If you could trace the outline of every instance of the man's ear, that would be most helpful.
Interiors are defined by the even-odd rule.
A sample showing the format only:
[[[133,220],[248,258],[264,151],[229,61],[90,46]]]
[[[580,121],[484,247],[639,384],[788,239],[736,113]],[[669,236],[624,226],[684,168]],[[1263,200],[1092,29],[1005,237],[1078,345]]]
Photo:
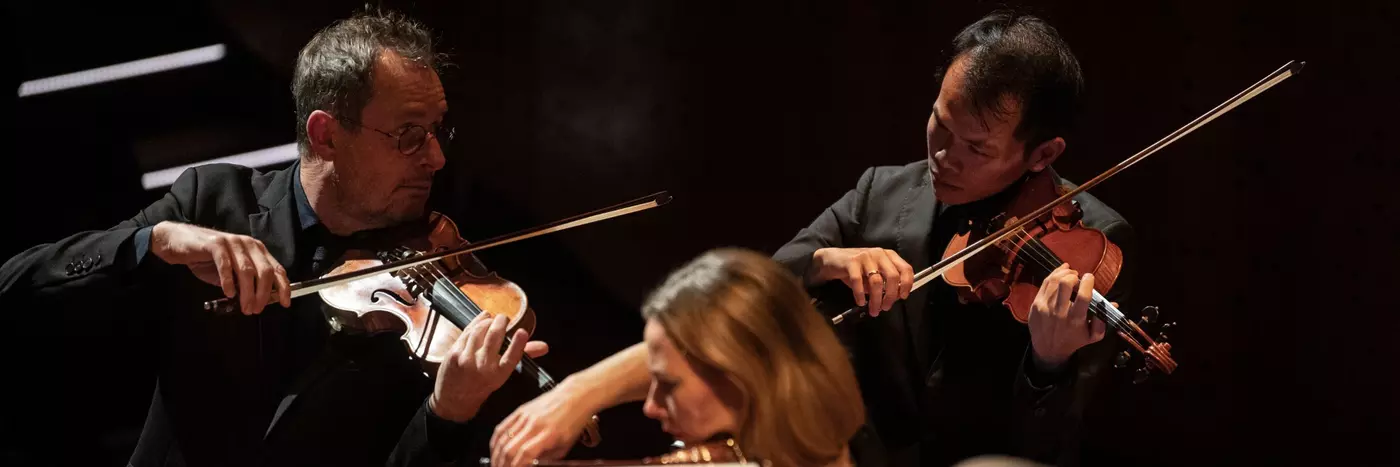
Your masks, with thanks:
[[[335,151],[334,137],[342,133],[338,132],[339,124],[333,116],[326,112],[317,110],[308,117],[306,124],[306,131],[311,152],[321,158],[330,160],[334,159]]]
[[[1028,159],[1031,165],[1030,170],[1033,172],[1040,172],[1053,163],[1064,151],[1066,147],[1066,141],[1061,137],[1056,137],[1042,143],[1031,152]]]

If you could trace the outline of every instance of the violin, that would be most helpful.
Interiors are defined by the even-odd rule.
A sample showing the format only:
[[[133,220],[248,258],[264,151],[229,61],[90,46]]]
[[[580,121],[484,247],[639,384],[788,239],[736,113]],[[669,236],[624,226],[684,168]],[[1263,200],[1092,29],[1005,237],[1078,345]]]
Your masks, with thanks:
[[[1170,375],[1178,365],[1170,355],[1171,347],[1164,332],[1175,324],[1165,323],[1155,339],[1142,329],[1156,321],[1157,307],[1145,307],[1139,322],[1134,323],[1103,296],[1111,289],[1122,267],[1122,254],[1120,248],[1108,240],[1103,232],[1086,226],[1082,222],[1083,213],[1077,202],[1057,204],[1045,215],[1026,226],[1014,230],[1011,237],[996,244],[997,248],[984,251],[956,264],[943,274],[944,280],[957,289],[961,298],[967,302],[990,303],[1001,302],[1019,322],[1027,324],[1031,308],[1043,280],[1062,263],[1074,270],[1094,274],[1094,290],[1088,311],[1103,321],[1143,357],[1134,381],[1143,382],[1153,369]],[[1028,214],[1037,207],[1047,204],[1069,190],[1057,183],[1058,175],[1049,167],[1024,179],[1007,206],[982,229],[970,223],[955,234],[945,249],[943,258],[951,257],[1007,222]],[[1132,353],[1125,351],[1116,356],[1115,367],[1125,367],[1134,358]]]
[[[730,467],[755,467],[768,466],[769,463],[748,459],[733,438],[700,444],[689,447],[683,447],[661,456],[649,457],[638,460],[585,460],[533,461],[532,465],[543,467],[605,466],[621,467],[626,466],[667,465],[704,465]],[[488,458],[480,458],[479,466],[490,466],[492,461]]]
[[[509,317],[508,337],[521,328],[534,335],[536,319],[524,291],[516,284],[484,269],[472,259],[470,263],[455,256],[389,273],[381,273],[320,290],[319,294],[332,329],[337,332],[346,329],[364,333],[402,332],[402,340],[413,355],[425,364],[428,374],[433,375],[464,328],[484,312]],[[468,243],[460,237],[456,223],[435,211],[428,218],[429,234],[410,239],[392,251],[350,250],[343,256],[340,265],[331,270],[328,275],[346,275],[380,266],[398,260],[412,259],[427,253],[444,251]],[[536,383],[541,393],[554,389],[556,381],[528,356],[524,356],[515,370]],[[597,418],[595,414],[586,425],[579,442],[593,448],[601,441]]]
[[[473,244],[463,240],[453,220],[435,211],[428,216],[425,229],[394,239],[397,247],[373,250],[351,249],[341,256],[341,263],[321,278],[291,284],[290,296],[294,298],[318,292],[331,329],[373,333],[400,332],[407,349],[429,369],[428,374],[433,376],[463,328],[484,312],[510,317],[507,337],[520,328],[534,334],[536,320],[525,293],[519,286],[484,268],[474,257],[464,262],[461,255],[644,210],[667,204],[672,198],[664,191],[639,199]],[[536,383],[542,393],[556,386],[555,380],[528,356],[524,356],[515,370]],[[213,312],[230,313],[236,310],[237,296],[204,302],[204,308]],[[594,414],[579,441],[593,448],[601,441],[597,418]]]
[[[1025,179],[1012,199],[984,229],[965,228],[953,237],[939,262],[915,274],[911,290],[916,290],[939,276],[957,289],[962,299],[986,303],[1001,301],[1019,322],[1027,322],[1031,305],[1044,277],[1061,264],[1067,263],[1076,271],[1090,271],[1096,276],[1090,311],[1109,326],[1142,357],[1133,382],[1141,383],[1155,370],[1169,375],[1177,368],[1164,333],[1153,339],[1143,328],[1157,319],[1157,307],[1145,307],[1137,324],[1129,319],[1102,295],[1111,287],[1122,267],[1121,251],[1099,231],[1082,225],[1082,212],[1073,197],[1095,186],[1286,79],[1301,72],[1305,62],[1290,61],[1258,82],[1153,144],[1083,184],[1071,189],[1057,184],[1055,172],[1048,168]],[[853,307],[832,318],[832,324],[838,325],[852,318],[869,318],[868,310],[863,307]],[[1117,356],[1114,366],[1122,368],[1135,357],[1126,351]],[[1175,324],[1169,323],[1162,327],[1163,332]]]

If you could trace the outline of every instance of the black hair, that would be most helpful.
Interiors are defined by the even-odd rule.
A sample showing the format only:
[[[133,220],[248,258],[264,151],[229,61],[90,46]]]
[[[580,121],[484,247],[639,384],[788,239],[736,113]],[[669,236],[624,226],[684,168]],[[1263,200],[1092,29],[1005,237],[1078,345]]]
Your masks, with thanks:
[[[1079,63],[1057,31],[1045,21],[1037,17],[1008,10],[997,10],[963,29],[953,40],[953,60],[965,59],[964,91],[981,120],[986,112],[1003,119],[1011,112],[1009,97],[1020,105],[1021,117],[1013,136],[1026,144],[1027,153],[1044,142],[1067,133],[1072,126],[1084,85],[1084,81]]]

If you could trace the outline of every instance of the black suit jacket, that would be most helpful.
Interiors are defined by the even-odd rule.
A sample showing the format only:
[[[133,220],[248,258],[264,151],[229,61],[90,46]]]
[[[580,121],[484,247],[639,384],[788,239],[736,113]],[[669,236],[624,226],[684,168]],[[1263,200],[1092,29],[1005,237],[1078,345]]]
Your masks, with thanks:
[[[1066,369],[1038,388],[1030,380],[1028,328],[1014,320],[1003,306],[959,305],[942,279],[936,279],[876,318],[840,325],[838,331],[853,357],[872,425],[884,443],[891,462],[897,465],[945,465],[975,454],[999,452],[1065,465],[1076,463],[1080,418],[1113,348],[1112,335],[1078,352]],[[880,247],[894,250],[917,271],[928,267],[947,244],[930,245],[935,222],[942,210],[935,201],[926,160],[902,166],[874,167],[863,173],[857,185],[775,253],[774,258],[802,277],[817,249],[829,247]],[[1101,230],[1125,252],[1124,270],[1107,297],[1121,302],[1127,292],[1133,261],[1130,226],[1113,210],[1087,193],[1075,197],[1083,208],[1085,225]],[[853,305],[850,290],[838,281],[809,288],[828,314],[842,311]],[[930,344],[929,328],[942,333],[941,344]],[[936,294],[935,303],[947,303],[947,309],[929,309],[930,294]]]
[[[273,304],[258,316],[219,315],[201,310],[202,301],[221,296],[219,289],[200,282],[183,266],[168,265],[150,253],[139,262],[133,250],[137,230],[165,221],[189,223],[259,239],[287,270],[292,282],[310,278],[307,265],[314,242],[300,227],[293,187],[297,165],[269,173],[220,163],[191,169],[182,174],[164,197],[111,229],[79,233],[54,243],[36,246],[10,259],[0,270],[0,300],[17,306],[44,304],[48,318],[91,326],[146,326],[155,342],[148,345],[158,381],[144,429],[130,463],[140,467],[170,465],[379,465],[428,465],[450,456],[463,427],[434,418],[424,407],[432,386],[429,378],[393,336],[330,337],[315,294],[293,300],[291,310]],[[85,389],[70,386],[84,383],[80,373],[63,373],[52,383],[71,393]]]

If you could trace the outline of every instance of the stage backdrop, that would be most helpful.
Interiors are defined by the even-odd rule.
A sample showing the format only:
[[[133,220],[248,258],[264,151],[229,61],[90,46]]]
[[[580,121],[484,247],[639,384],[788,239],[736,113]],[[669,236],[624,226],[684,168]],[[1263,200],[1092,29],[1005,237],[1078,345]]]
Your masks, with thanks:
[[[1058,27],[1083,64],[1089,86],[1083,118],[1056,170],[1071,180],[1084,181],[1162,137],[1291,60],[1308,61],[1302,73],[1093,190],[1128,219],[1138,232],[1136,290],[1127,308],[1156,305],[1180,326],[1171,336],[1180,371],[1148,385],[1115,385],[1092,414],[1086,457],[1096,465],[1293,465],[1395,462],[1397,457],[1395,364],[1397,225],[1395,132],[1395,3],[1228,1],[1064,2],[1025,3]],[[708,248],[737,245],[771,253],[849,189],[867,166],[908,163],[925,157],[923,131],[949,41],[957,31],[997,5],[988,2],[534,0],[505,2],[391,2],[435,27],[456,65],[443,77],[460,136],[438,181],[433,206],[455,219],[469,239],[482,239],[667,189],[675,200],[662,208],[481,253],[483,260],[527,291],[553,352],[540,363],[560,375],[578,370],[642,337],[638,305],[667,272]],[[105,63],[77,52],[85,45],[117,57],[123,44],[161,51],[160,40],[228,44],[229,57],[209,67],[41,96],[7,99],[5,195],[11,209],[0,250],[7,256],[82,229],[107,228],[161,195],[139,186],[145,171],[291,142],[294,126],[288,83],[295,52],[320,27],[351,12],[355,1],[324,8],[254,1],[71,8],[45,4],[12,7],[9,30],[25,65],[7,73],[9,84]],[[139,431],[152,388],[137,329],[70,329],[108,360],[89,368],[104,392],[63,384],[54,390],[84,405],[83,423],[65,424],[67,451],[90,465],[122,465]],[[666,446],[658,428],[632,404],[603,413],[605,446],[576,454],[620,457],[653,454]],[[188,25],[166,30],[131,26],[163,12]],[[56,385],[7,373],[6,381]],[[11,420],[5,430],[23,433],[25,420]]]

